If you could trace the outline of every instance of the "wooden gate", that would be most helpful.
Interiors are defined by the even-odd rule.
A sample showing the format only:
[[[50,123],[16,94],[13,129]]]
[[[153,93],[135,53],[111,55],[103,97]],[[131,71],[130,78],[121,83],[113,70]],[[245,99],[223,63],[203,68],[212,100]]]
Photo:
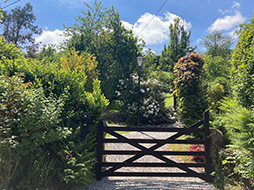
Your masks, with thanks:
[[[206,181],[211,181],[212,179],[210,175],[211,171],[210,145],[210,141],[209,120],[209,113],[207,110],[203,115],[203,119],[187,128],[155,128],[133,127],[109,127],[103,126],[103,122],[100,121],[98,128],[98,133],[97,156],[98,163],[96,166],[96,179],[101,180],[105,176],[133,176],[166,177],[198,177]],[[121,131],[158,132],[173,132],[177,133],[173,135],[164,140],[150,139],[129,139],[118,133],[115,131]],[[177,173],[170,173],[162,172],[164,173],[152,172],[119,172],[115,171],[122,167],[175,167],[180,169],[185,172]],[[198,152],[182,151],[157,151],[155,150],[166,144],[204,144],[205,151]],[[204,163],[179,163],[172,160],[163,155],[203,155],[205,159]],[[121,150],[104,150],[104,146],[103,143],[127,143],[139,149],[139,151]],[[120,163],[118,162],[102,162],[102,155],[135,155],[130,158]],[[204,137],[203,140],[177,140],[177,138],[183,135],[197,132],[202,133]],[[159,159],[165,163],[147,163],[133,162],[145,155],[151,155]],[[190,168],[199,167],[204,168],[205,172],[204,173],[200,173]],[[149,148],[147,148],[138,143],[153,143],[156,144]],[[104,138],[104,133],[108,133],[116,138],[112,139]],[[105,168],[110,167],[110,169],[105,169]],[[104,172],[102,169],[104,167]]]

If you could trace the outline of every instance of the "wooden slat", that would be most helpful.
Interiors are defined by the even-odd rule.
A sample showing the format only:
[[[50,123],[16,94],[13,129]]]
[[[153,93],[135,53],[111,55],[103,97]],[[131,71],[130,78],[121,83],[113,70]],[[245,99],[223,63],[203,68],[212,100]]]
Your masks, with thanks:
[[[147,177],[145,176],[150,177],[203,177],[201,176],[205,177],[205,174],[203,173],[190,174],[188,173],[171,173],[155,172],[151,172],[147,173],[143,172],[115,172],[109,175],[106,174],[108,173],[102,174],[105,176],[140,176]]]
[[[139,163],[124,163],[120,162],[122,163],[114,162],[104,162],[103,161],[102,166],[107,166],[107,167],[111,166],[130,167],[176,167],[176,166],[172,164],[170,165],[171,164],[161,163],[143,163],[145,162]],[[189,167],[205,167],[205,163],[180,163],[184,166]]]
[[[127,139],[129,140],[121,139],[104,139],[103,142],[106,143],[129,143],[131,141],[137,143],[163,143],[165,142],[167,144],[204,144],[205,141],[203,140],[165,140],[149,139]]]
[[[182,132],[180,131],[185,130],[186,133],[193,132],[202,132],[205,130],[200,128],[195,128],[200,126],[204,124],[203,119],[192,126],[188,128],[156,128],[138,127],[104,127],[104,131],[110,130],[111,131],[131,131],[129,132],[136,131],[140,131],[145,132],[143,131],[150,132]]]
[[[202,151],[198,152],[186,151],[153,151],[162,155],[203,155],[204,157],[205,153],[206,152]],[[141,153],[144,151],[133,151],[117,150],[106,150],[102,152],[104,153],[102,154],[113,155],[132,155]],[[147,153],[145,154],[147,155],[153,155],[149,152]]]

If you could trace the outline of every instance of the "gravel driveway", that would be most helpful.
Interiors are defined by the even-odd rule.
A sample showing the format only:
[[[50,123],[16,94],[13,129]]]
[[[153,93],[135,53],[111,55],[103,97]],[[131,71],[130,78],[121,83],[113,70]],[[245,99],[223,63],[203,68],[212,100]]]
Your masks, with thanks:
[[[210,190],[215,189],[212,185],[198,178],[186,177],[187,178],[179,177],[105,177],[100,181],[96,181],[90,185],[89,190],[113,190],[117,189],[126,190],[141,190],[145,189],[152,190],[168,189],[187,190]],[[174,134],[175,133],[155,132],[132,132],[123,135],[129,138],[141,138],[154,139],[152,138],[161,139],[165,139]],[[132,168],[121,168],[116,171],[123,172],[178,172],[182,170],[175,168],[155,168],[136,167]],[[132,146],[125,143],[117,143],[113,144],[111,143],[106,144],[106,149],[113,150],[139,150]],[[121,162],[133,156],[131,155],[108,155],[106,159],[109,162]],[[134,162],[162,162],[162,161],[152,156],[144,156]],[[162,151],[168,150],[165,144],[162,148],[156,149]],[[176,161],[178,160],[172,156],[164,156]],[[149,147],[154,144],[141,144],[144,146]]]

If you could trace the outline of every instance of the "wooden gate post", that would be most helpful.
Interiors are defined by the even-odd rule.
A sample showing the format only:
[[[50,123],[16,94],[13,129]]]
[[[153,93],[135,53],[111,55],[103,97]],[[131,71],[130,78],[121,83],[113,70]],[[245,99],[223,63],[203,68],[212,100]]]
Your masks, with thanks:
[[[204,143],[205,147],[205,173],[207,177],[208,181],[212,182],[212,178],[210,174],[211,174],[212,170],[212,161],[210,155],[210,146],[211,140],[210,136],[209,121],[209,112],[208,110],[203,113],[204,123],[204,131],[205,145]]]
[[[102,174],[101,170],[102,166],[100,165],[102,165],[102,161],[103,147],[103,123],[100,119],[97,129],[97,161],[98,163],[96,165],[96,180],[101,180],[102,178]]]

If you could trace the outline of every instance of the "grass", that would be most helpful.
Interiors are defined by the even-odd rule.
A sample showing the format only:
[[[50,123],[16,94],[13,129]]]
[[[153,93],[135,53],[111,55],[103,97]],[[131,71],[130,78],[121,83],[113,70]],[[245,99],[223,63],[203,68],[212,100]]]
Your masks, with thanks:
[[[167,93],[164,95],[166,96],[165,101],[165,105],[167,109],[168,107],[174,105],[174,99],[173,94]]]
[[[112,123],[107,123],[107,126],[112,127],[126,127],[126,125],[123,125],[119,124],[121,125]],[[129,133],[129,131],[114,131],[119,134],[124,134]],[[111,135],[107,133],[106,133],[105,137],[110,137],[113,135]]]

